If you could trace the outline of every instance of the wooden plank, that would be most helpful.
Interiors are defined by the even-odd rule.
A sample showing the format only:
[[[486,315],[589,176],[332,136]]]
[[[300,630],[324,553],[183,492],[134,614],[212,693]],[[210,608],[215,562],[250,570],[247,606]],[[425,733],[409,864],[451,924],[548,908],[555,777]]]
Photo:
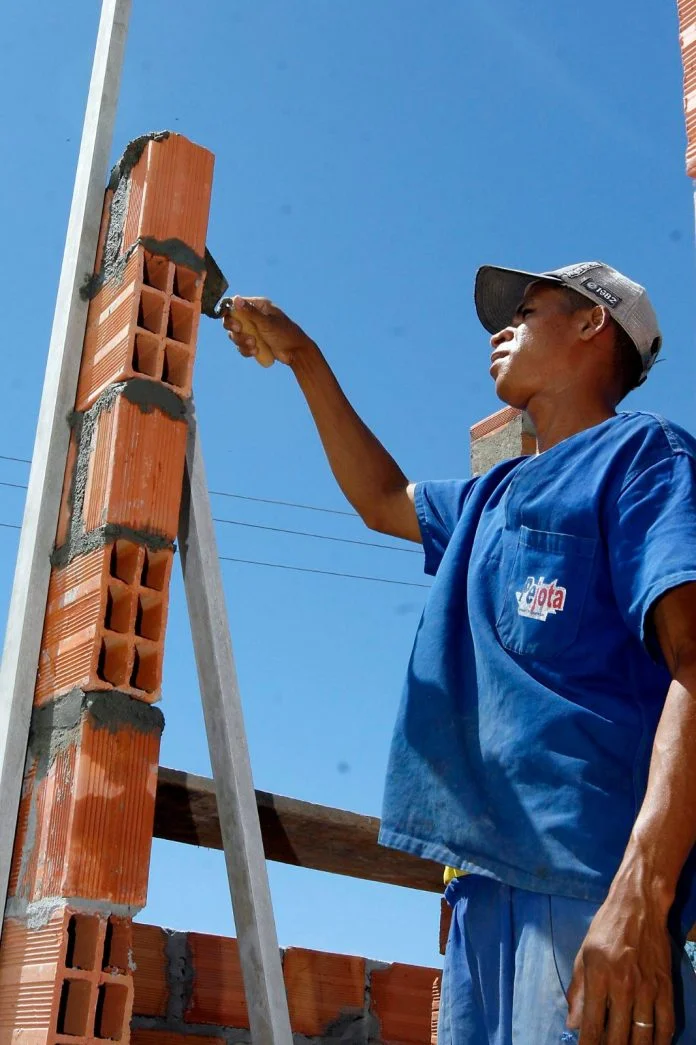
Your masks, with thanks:
[[[265,855],[270,860],[400,886],[443,893],[443,870],[440,864],[378,845],[379,818],[306,802],[257,790],[256,797]],[[156,837],[217,849],[222,848],[214,783],[210,779],[162,767],[159,771],[154,833]]]

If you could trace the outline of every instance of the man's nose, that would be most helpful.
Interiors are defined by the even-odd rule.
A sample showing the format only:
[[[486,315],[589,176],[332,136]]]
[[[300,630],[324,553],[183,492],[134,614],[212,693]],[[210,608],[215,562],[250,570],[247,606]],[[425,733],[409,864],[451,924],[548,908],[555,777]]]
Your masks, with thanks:
[[[513,339],[515,335],[515,332],[513,327],[508,326],[495,334],[491,337],[490,342],[492,348],[495,349],[504,343]]]

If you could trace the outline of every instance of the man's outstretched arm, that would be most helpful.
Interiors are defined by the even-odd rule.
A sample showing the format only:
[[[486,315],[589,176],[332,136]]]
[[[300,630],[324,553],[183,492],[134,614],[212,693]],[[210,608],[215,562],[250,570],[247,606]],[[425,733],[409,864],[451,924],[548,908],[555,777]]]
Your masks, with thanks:
[[[672,678],[653,746],[647,791],[622,862],[606,899],[594,919],[579,953],[569,994],[569,1026],[581,1029],[580,1045],[669,1045],[674,1031],[671,943],[666,924],[683,866],[696,841],[696,661],[696,583],[687,583],[667,593],[655,606],[652,624]]]
[[[421,537],[414,502],[414,488],[394,460],[353,409],[319,348],[303,330],[267,299],[235,297],[233,310],[224,313],[224,324],[243,355],[254,357],[259,351],[258,337],[245,331],[245,319],[249,318],[274,357],[291,368],[307,401],[333,473],[344,494],[369,528],[420,543]]]

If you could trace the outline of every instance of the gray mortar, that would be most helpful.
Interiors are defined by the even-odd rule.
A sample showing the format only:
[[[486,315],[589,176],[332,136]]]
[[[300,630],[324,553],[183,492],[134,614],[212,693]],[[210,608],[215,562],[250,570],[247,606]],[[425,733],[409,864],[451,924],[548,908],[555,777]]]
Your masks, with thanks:
[[[130,176],[133,168],[139,161],[149,141],[161,141],[167,139],[172,132],[164,130],[140,136],[129,143],[120,159],[113,168],[107,188],[113,191],[109,209],[108,226],[101,257],[94,273],[86,277],[80,292],[83,299],[91,300],[108,279],[120,283],[128,261],[139,244],[152,253],[165,256],[175,263],[207,275],[202,301],[202,312],[214,318],[219,318],[215,306],[227,288],[227,281],[207,249],[203,258],[187,244],[176,238],[161,241],[149,236],[142,237],[132,244],[123,244],[123,233],[131,185]]]
[[[53,566],[65,566],[75,558],[120,538],[128,539],[147,546],[152,550],[160,550],[173,547],[173,543],[166,537],[113,523],[107,524],[87,533],[83,531],[83,510],[96,427],[99,416],[113,407],[121,395],[145,413],[157,409],[178,421],[189,421],[189,405],[171,390],[158,382],[135,378],[127,381],[112,384],[103,391],[91,408],[82,414],[75,412],[70,418],[78,448],[68,498],[70,525],[66,543],[54,550],[51,560]]]
[[[81,296],[88,299],[93,297],[106,280],[112,278],[120,279],[129,255],[127,253],[119,257],[122,244],[123,230],[130,188],[130,173],[140,159],[145,148],[150,140],[161,141],[169,137],[171,132],[161,131],[142,135],[130,142],[126,147],[123,154],[112,170],[107,189],[113,191],[109,212],[108,228],[105,238],[102,256],[95,275],[88,275],[81,290]]]
[[[166,1019],[168,1023],[177,1022],[182,1022],[192,994],[195,971],[189,946],[187,933],[165,930],[166,936],[165,953],[167,960],[167,979],[169,990],[168,994]]]
[[[72,910],[87,914],[133,919],[142,910],[140,906],[110,903],[106,901],[88,900],[77,897],[45,897],[37,901],[28,902],[12,897],[6,905],[5,916],[22,922],[30,929],[35,930],[44,927],[51,919],[57,910],[68,907]]]
[[[118,690],[91,692],[85,693],[77,687],[69,693],[45,705],[35,708],[32,715],[28,750],[37,762],[36,780],[41,780],[58,755],[77,739],[83,719],[88,715],[95,729],[106,729],[113,734],[123,727],[128,726],[144,734],[156,732],[161,734],[164,728],[164,716],[160,710]]]
[[[164,716],[160,710],[117,690],[83,693],[78,687],[69,693],[33,710],[31,721],[27,755],[27,768],[36,765],[35,781],[30,802],[27,826],[18,875],[18,894],[9,903],[17,916],[27,910],[27,901],[20,895],[36,840],[37,818],[37,796],[35,784],[43,779],[58,755],[78,739],[80,726],[85,716],[89,716],[93,726],[98,729],[107,729],[113,733],[126,724],[141,733],[162,732],[164,727]],[[33,918],[47,921],[60,900],[49,899],[36,902]]]

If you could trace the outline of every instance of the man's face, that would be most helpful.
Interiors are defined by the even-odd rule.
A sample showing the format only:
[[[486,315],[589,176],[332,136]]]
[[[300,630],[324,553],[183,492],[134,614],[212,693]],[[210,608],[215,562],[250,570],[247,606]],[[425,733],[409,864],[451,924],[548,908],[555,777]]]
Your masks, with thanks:
[[[510,326],[493,335],[490,373],[495,382],[496,393],[505,403],[524,410],[533,396],[542,391],[553,392],[569,386],[573,376],[573,357],[577,358],[578,313],[572,313],[563,290],[537,281],[528,287]]]

